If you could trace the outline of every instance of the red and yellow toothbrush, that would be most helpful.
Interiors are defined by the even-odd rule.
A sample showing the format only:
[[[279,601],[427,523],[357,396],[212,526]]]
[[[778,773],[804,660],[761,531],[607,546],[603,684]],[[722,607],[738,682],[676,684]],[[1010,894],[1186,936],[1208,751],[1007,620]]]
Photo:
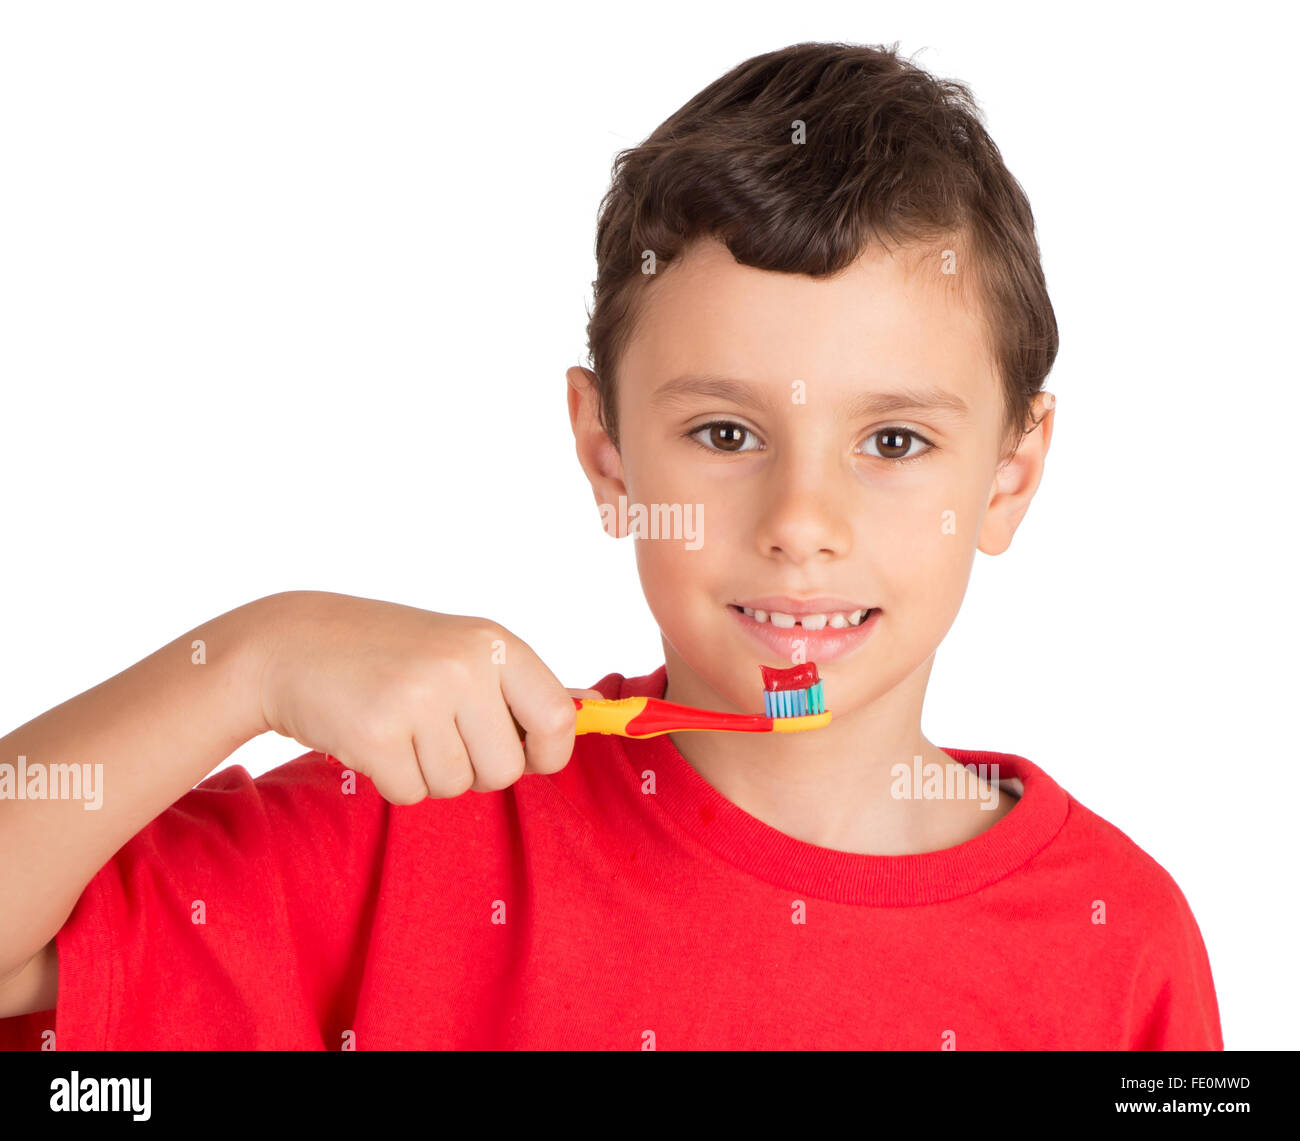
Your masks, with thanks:
[[[619,699],[573,699],[577,710],[576,734],[596,733],[633,738],[646,738],[672,732],[695,730],[730,732],[798,732],[822,727],[831,721],[831,713],[825,709],[823,686],[813,662],[784,669],[774,669],[762,665],[766,716],[736,714],[700,709],[648,697],[634,697]]]

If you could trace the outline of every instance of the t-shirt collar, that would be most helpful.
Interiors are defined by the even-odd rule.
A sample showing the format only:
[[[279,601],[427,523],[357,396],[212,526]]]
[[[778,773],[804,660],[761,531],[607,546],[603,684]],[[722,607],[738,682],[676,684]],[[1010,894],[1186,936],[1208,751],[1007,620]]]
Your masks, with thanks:
[[[935,903],[977,891],[1015,872],[1046,846],[1062,827],[1068,812],[1069,795],[1036,765],[1015,754],[946,748],[942,751],[966,766],[993,765],[1000,781],[1017,778],[1024,786],[1017,804],[996,824],[965,843],[937,851],[908,855],[872,855],[839,851],[798,840],[753,817],[719,793],[686,760],[667,735],[644,739],[614,739],[634,781],[648,768],[656,772],[654,802],[675,828],[735,867],[769,883],[805,895],[843,903],[879,906],[908,906]],[[665,664],[646,676],[621,679],[617,697],[664,696],[668,672]]]

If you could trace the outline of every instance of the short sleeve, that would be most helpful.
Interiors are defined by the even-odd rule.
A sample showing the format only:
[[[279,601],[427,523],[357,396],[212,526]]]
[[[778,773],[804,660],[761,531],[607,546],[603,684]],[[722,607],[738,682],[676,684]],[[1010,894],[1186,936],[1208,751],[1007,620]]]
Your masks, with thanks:
[[[1167,873],[1162,876],[1165,887],[1160,907],[1156,909],[1139,961],[1134,989],[1133,1050],[1224,1050],[1218,1005],[1208,954],[1198,925],[1181,890]]]
[[[57,1049],[332,1049],[356,1002],[367,935],[381,871],[388,805],[365,778],[346,788],[340,768],[309,752],[253,780],[239,764],[220,770],[165,810],[128,841],[90,881],[56,938],[60,974],[54,1024]],[[28,1046],[38,1046],[42,1014],[7,1020]]]

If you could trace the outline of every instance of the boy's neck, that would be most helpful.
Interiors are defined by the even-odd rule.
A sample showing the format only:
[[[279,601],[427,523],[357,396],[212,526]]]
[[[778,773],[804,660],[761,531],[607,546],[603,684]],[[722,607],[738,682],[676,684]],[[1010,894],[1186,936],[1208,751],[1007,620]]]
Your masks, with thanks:
[[[683,732],[668,735],[674,746],[702,778],[736,806],[777,830],[803,842],[841,851],[878,855],[906,855],[938,850],[966,842],[993,825],[1015,806],[1015,798],[1003,792],[1000,796],[925,738],[920,729],[921,708],[933,657],[891,691],[852,715],[836,715],[827,727],[798,734]],[[960,778],[967,795],[947,799],[899,798],[894,766],[919,764],[926,774],[943,771],[946,779]],[[671,650],[665,700],[707,706],[708,701],[683,695],[692,686],[675,686]],[[679,663],[676,677],[691,676]]]

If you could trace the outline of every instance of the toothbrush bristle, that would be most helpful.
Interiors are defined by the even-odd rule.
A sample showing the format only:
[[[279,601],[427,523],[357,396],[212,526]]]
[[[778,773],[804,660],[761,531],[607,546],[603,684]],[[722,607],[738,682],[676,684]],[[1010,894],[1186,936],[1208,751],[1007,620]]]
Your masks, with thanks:
[[[760,665],[764,684],[765,714],[772,718],[800,717],[825,712],[823,683],[819,678],[815,663],[808,662],[788,668],[778,669]]]

